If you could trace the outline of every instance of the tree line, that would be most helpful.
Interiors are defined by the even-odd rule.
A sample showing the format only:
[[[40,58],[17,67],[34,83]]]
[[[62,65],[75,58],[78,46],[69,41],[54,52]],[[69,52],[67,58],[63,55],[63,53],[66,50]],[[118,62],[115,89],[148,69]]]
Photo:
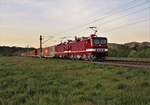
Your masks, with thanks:
[[[0,46],[0,56],[16,56],[23,52],[34,50],[36,48],[27,48],[12,46],[14,47],[4,46]]]

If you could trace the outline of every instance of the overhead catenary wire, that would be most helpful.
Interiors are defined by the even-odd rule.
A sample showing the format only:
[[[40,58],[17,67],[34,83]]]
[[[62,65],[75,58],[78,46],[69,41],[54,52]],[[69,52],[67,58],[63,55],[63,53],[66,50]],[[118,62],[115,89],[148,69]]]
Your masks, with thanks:
[[[80,28],[85,26],[86,25],[90,23],[85,23],[87,24],[82,24],[82,26],[81,25],[81,24],[76,26],[72,28],[66,29],[66,30],[62,32],[55,33],[53,34],[58,34],[63,33],[64,34],[70,32],[71,30],[78,29],[82,29]],[[132,0],[122,5],[126,5],[127,6],[129,4],[135,3],[137,2],[134,2],[138,0]],[[105,14],[108,15],[113,12],[114,12],[115,9],[118,9],[116,8],[112,9],[111,10],[106,12]],[[87,26],[86,28],[82,28],[84,29],[82,30],[77,31],[78,33],[83,31],[87,29]],[[96,20],[89,22],[91,23],[97,20],[96,18]],[[100,18],[105,18],[105,16],[104,16]],[[130,9],[130,8],[129,7],[129,9]]]
[[[106,17],[105,16],[101,17],[95,20],[95,18],[93,21],[83,24],[78,25],[72,28],[70,28],[64,31],[67,32],[71,30],[73,30],[77,28],[77,29],[82,26],[84,26],[90,24],[99,19],[104,18]],[[116,8],[112,9],[111,10],[106,12],[106,13],[103,14],[107,15],[112,14]],[[138,0],[131,0],[133,1],[128,2],[125,4],[123,5],[129,5],[127,4],[135,3],[133,2]],[[64,33],[64,32],[63,31],[63,33]]]
[[[139,20],[131,23],[119,25],[119,26],[106,30],[102,31],[104,32],[108,32],[106,33],[111,32],[117,30],[124,27],[125,26],[129,26],[137,24],[143,22],[149,21],[149,19],[141,19],[139,22]]]
[[[48,39],[41,43],[43,44],[49,41],[49,40],[53,38],[53,36],[49,36]]]
[[[135,14],[139,14],[140,13],[144,11],[142,10],[150,9],[150,7],[147,7],[145,8],[131,12],[127,14],[125,14],[121,16],[119,16],[116,18],[111,19],[107,21],[103,22],[97,25],[102,25],[100,26],[104,25],[103,26],[110,23],[114,22],[119,21],[120,17],[122,19],[127,17],[128,16]],[[82,30],[79,31],[75,33],[79,33],[83,31],[84,30]],[[83,29],[85,30],[86,29],[88,28]]]
[[[112,10],[106,13],[106,16],[104,16],[94,20],[85,24],[79,25],[77,27],[72,28],[72,31],[73,29],[77,29],[77,28],[80,29],[81,27],[84,27],[82,30],[78,31],[81,32],[83,30],[87,29],[87,27],[90,27],[86,25],[90,25],[90,24],[96,23],[97,21],[103,20],[105,19],[108,18],[108,17],[106,17],[106,16],[109,16],[109,17],[115,14],[113,14],[114,12]],[[133,8],[136,8],[136,7],[142,6],[142,5],[145,5],[145,3],[147,3],[147,2],[143,2],[135,5],[136,5],[123,9],[122,8],[120,10],[115,11],[116,12],[118,11],[118,12],[123,10],[126,10],[126,11]],[[68,30],[69,30],[63,33],[68,33],[69,31],[71,31],[71,29]],[[132,2],[137,0],[134,0]],[[80,28],[79,28],[80,27]]]
[[[102,17],[101,17],[86,24],[83,26],[88,25],[92,23],[94,23],[101,20],[105,18],[106,20],[106,17],[104,16]],[[143,2],[143,3],[135,5],[131,7],[125,9],[123,10],[128,10],[134,8],[144,5],[146,5],[144,4],[148,2]],[[114,15],[112,11],[111,15],[109,14],[111,16]],[[116,12],[117,12],[117,11],[116,10]],[[118,12],[119,12],[119,11],[118,10]]]
[[[116,12],[116,11],[113,11],[112,10],[106,13],[106,16],[101,17],[85,24],[79,25],[77,27],[72,28],[72,30],[70,29],[67,32],[64,32],[64,33],[68,33],[74,29],[77,29],[77,28],[81,29],[82,27],[84,28],[81,30],[78,31],[77,33],[79,33],[85,30],[88,28],[86,26],[97,22],[105,19],[111,16],[114,15],[114,12]],[[136,5],[133,6],[130,6],[130,7],[124,9],[124,8],[122,9],[122,8],[118,10],[117,11],[126,11],[133,8],[136,8],[146,4],[148,2],[136,3]],[[130,1],[129,3],[126,4],[131,4],[131,3],[134,3],[134,1],[137,1],[137,0],[132,0],[132,1]],[[112,22],[119,21],[117,19],[119,19],[117,18],[117,19],[114,19],[114,21]],[[45,43],[48,42],[51,38],[49,38],[48,40],[47,39]],[[129,14],[127,16],[129,16]],[[74,33],[74,32],[71,32]],[[104,24],[104,22],[103,23]],[[79,26],[81,26],[79,27]],[[107,17],[106,16],[107,16]]]
[[[129,16],[129,14],[125,14],[125,15],[117,17],[117,19],[115,20],[111,20],[110,24],[111,23],[114,22],[119,21],[120,18],[124,19],[125,18],[128,16]],[[149,6],[148,8],[144,8],[140,10],[132,12],[132,13],[136,13],[134,14],[138,13],[137,14],[141,12],[143,11],[141,10],[149,9]],[[135,18],[137,19],[133,19],[135,20],[139,19],[139,18]],[[140,17],[140,18],[144,18],[145,17]],[[83,31],[80,31],[77,33],[81,32]],[[105,25],[108,23],[104,24]],[[101,25],[103,25],[102,23]],[[130,14],[131,14],[131,13],[130,12]],[[109,19],[109,21],[110,21],[110,20]],[[107,20],[107,22],[108,22],[108,21]],[[104,23],[105,23],[105,22],[104,21]]]
[[[124,18],[125,18],[131,15],[133,16],[133,14],[136,15],[134,14],[138,14],[142,12],[147,9],[150,9],[150,6],[139,10],[134,11],[127,14],[125,14],[121,16],[119,16],[116,18],[103,22],[97,25],[103,25],[103,26],[107,24],[109,24],[113,22],[119,21],[120,17],[121,19]]]

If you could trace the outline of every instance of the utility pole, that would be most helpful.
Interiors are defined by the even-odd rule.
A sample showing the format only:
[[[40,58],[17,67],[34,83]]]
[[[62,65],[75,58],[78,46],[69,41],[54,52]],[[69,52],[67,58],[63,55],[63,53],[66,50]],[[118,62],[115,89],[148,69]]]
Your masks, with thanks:
[[[42,38],[43,40],[42,35],[40,35],[40,58],[42,58],[42,51],[43,53],[42,48]]]
[[[50,40],[50,38],[54,37],[53,36],[49,36],[49,38],[48,39],[44,41],[43,38],[44,37],[46,37],[44,35],[40,35],[40,58],[44,57],[43,56],[43,49],[42,48],[44,43],[45,43]]]

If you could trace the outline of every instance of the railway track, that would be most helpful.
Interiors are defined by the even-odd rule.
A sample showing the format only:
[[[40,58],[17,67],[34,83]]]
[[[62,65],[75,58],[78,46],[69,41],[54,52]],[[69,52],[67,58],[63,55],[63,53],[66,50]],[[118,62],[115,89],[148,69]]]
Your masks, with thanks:
[[[118,66],[128,67],[132,68],[130,67],[135,68],[143,68],[150,69],[150,61],[136,61],[122,60],[108,60],[101,62],[97,62],[97,61],[93,63],[100,64],[109,65]]]
[[[116,58],[110,59],[111,58],[107,59],[104,61],[95,61],[89,62],[91,61],[84,61],[87,62],[98,64],[108,65],[117,66],[124,67],[137,68],[141,68],[150,69],[150,59],[145,60],[141,59],[143,60],[138,59],[136,62],[136,59],[131,59],[133,60],[129,59],[122,59],[118,58],[114,59]]]

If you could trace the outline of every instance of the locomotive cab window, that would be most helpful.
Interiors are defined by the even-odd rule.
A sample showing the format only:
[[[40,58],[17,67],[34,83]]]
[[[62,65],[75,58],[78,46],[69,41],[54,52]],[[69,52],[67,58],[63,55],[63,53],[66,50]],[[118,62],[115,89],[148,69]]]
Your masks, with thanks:
[[[93,41],[93,45],[106,45],[107,43],[107,42],[106,38],[94,38]]]

